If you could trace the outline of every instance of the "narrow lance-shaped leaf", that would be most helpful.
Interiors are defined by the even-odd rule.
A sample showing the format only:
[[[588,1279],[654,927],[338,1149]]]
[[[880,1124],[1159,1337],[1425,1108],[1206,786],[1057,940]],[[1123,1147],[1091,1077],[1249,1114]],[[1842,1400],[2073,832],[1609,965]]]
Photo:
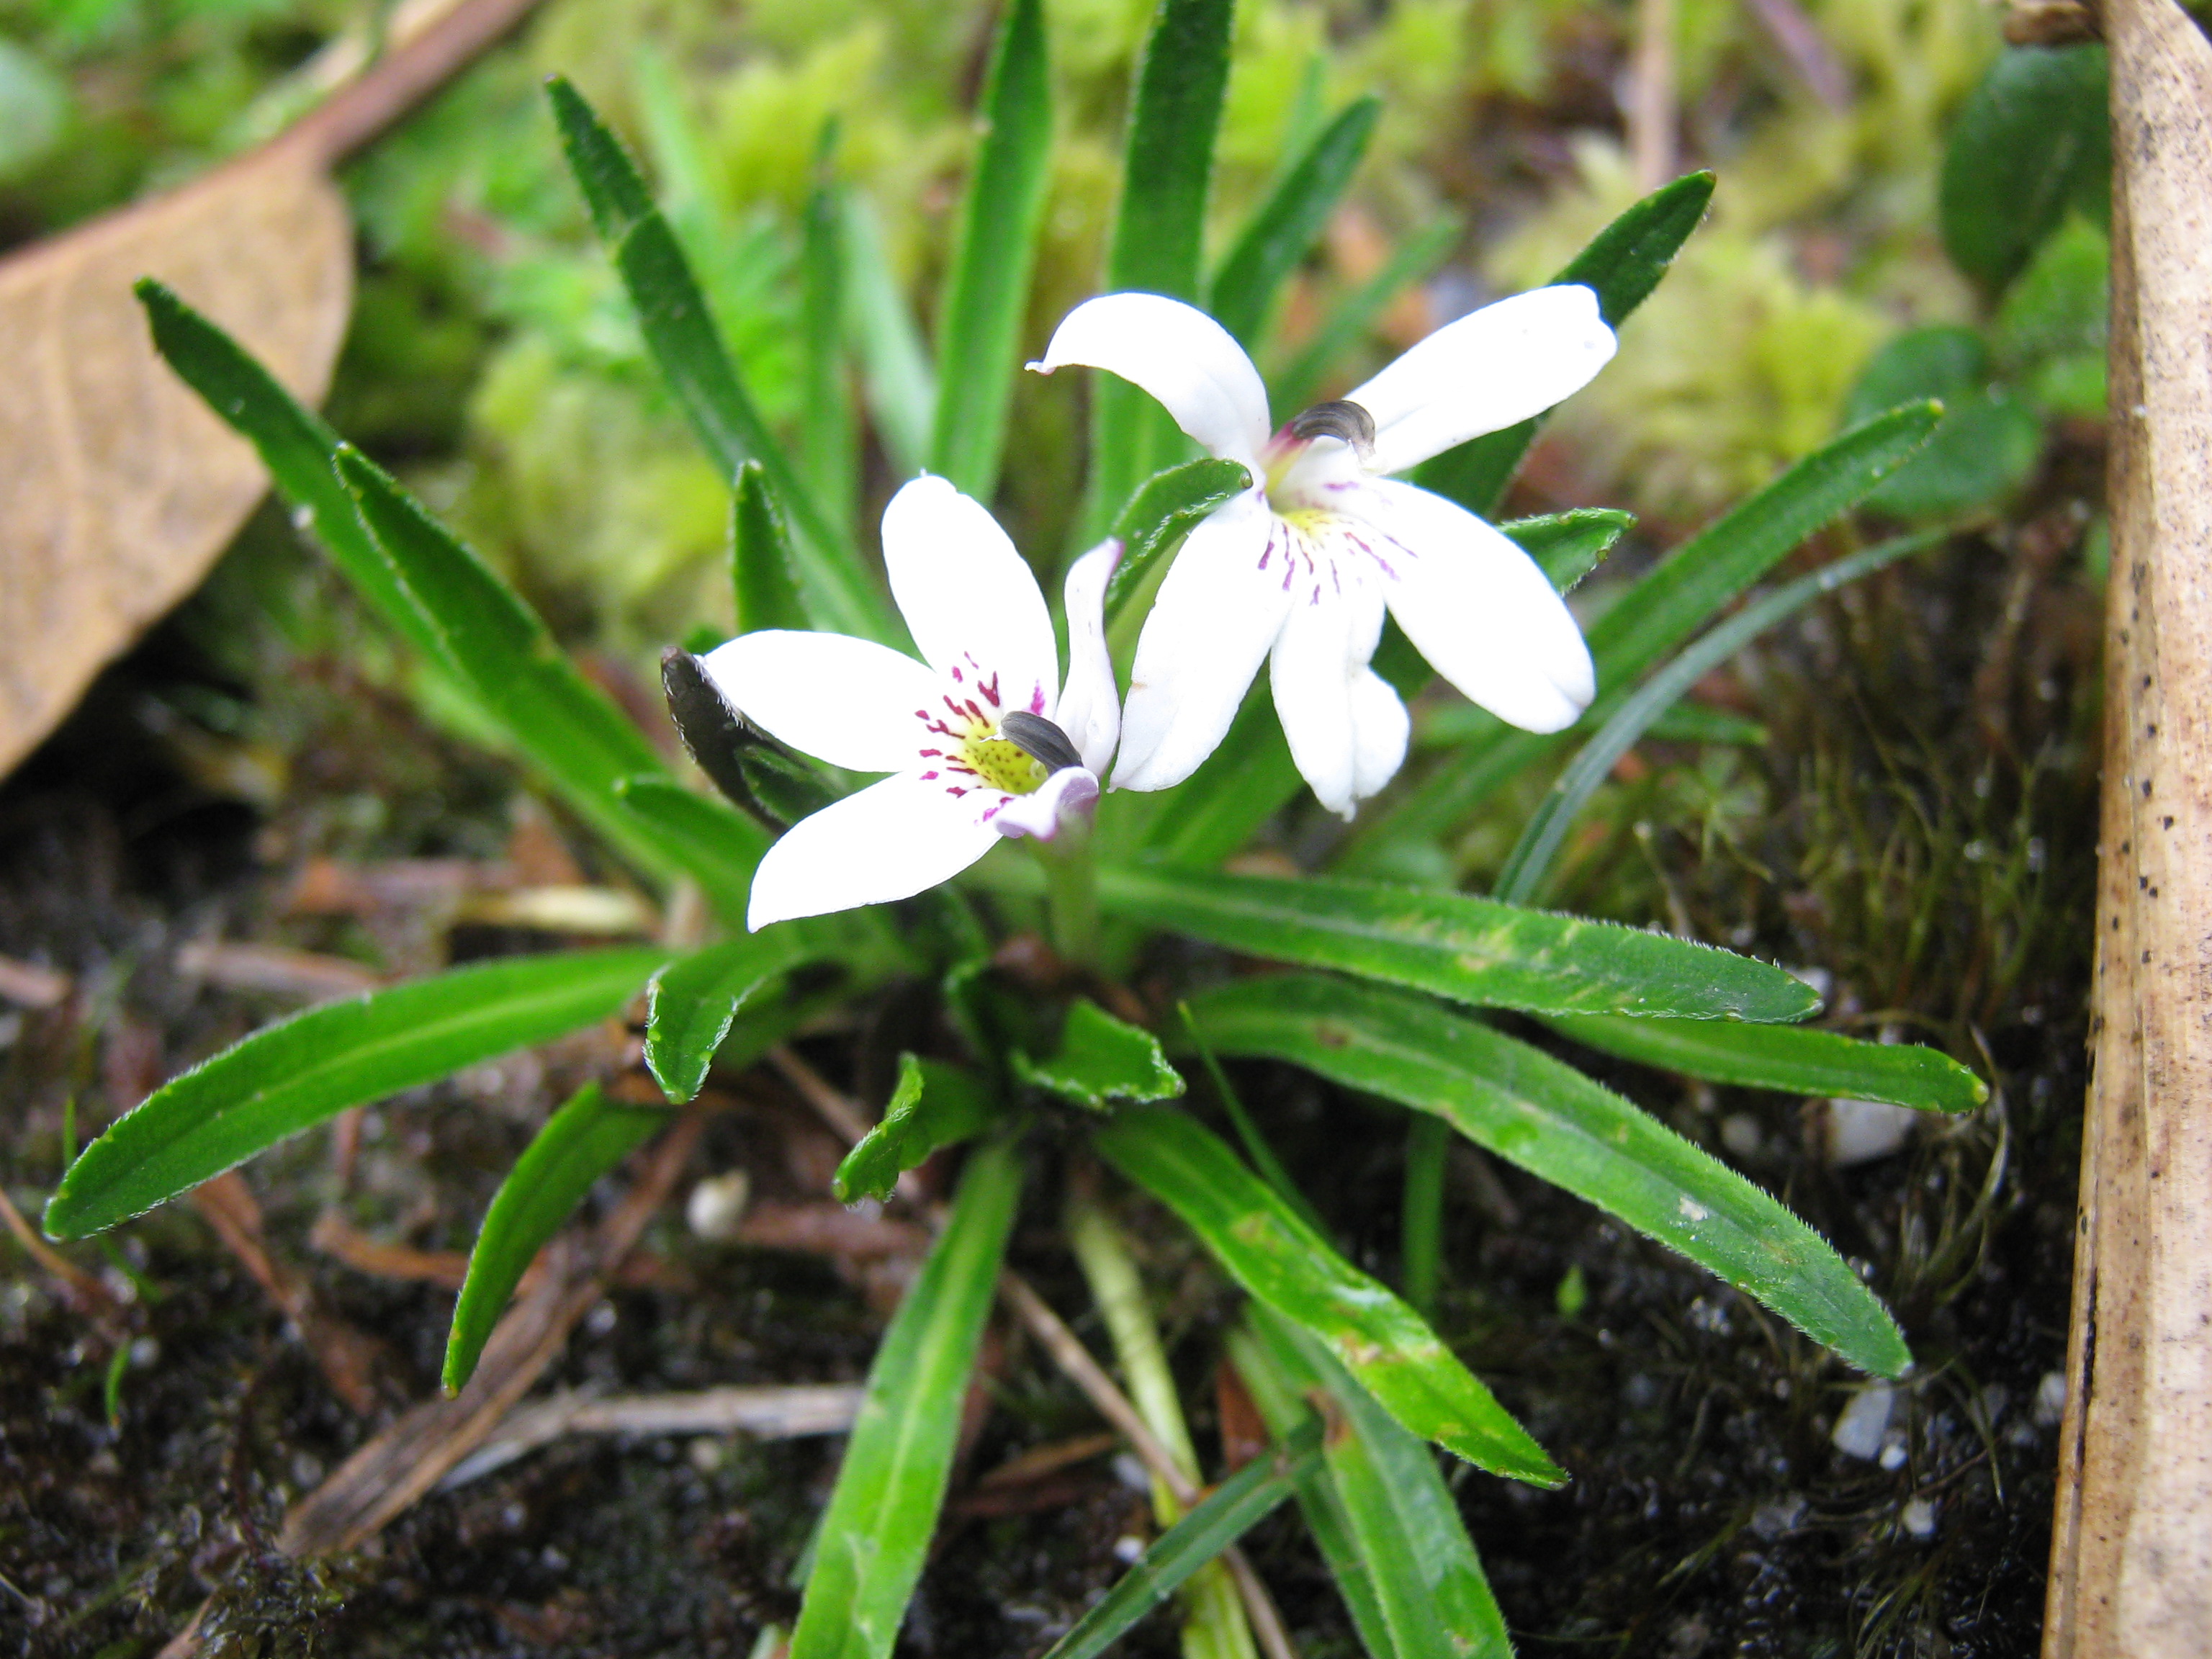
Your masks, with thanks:
[[[442,1383],[448,1395],[458,1392],[471,1377],[485,1343],[532,1259],[603,1175],[617,1167],[638,1145],[672,1120],[665,1109],[625,1105],[609,1099],[596,1083],[586,1085],[550,1119],[504,1178],[479,1230],[453,1315],[444,1361]]]
[[[472,552],[429,515],[386,474],[343,444],[336,457],[337,476],[353,496],[360,518],[441,644],[441,653],[474,695],[577,810],[618,844],[650,858],[654,868],[684,867],[685,849],[640,830],[644,821],[624,810],[616,793],[618,781],[661,772],[659,759],[639,729],[576,668],[533,611]]]
[[[1320,1468],[1322,1426],[1310,1416],[1282,1442],[1224,1480],[1158,1539],[1046,1655],[1044,1659],[1096,1659],[1151,1611],[1291,1495],[1300,1481]]]
[[[931,468],[971,496],[987,501],[996,486],[1013,382],[1021,359],[1020,336],[1050,173],[1052,107],[1042,0],[1012,0],[999,31],[980,108],[981,136],[964,204],[960,231],[939,325],[938,394],[930,447]]]
[[[1362,1569],[1357,1578],[1341,1568],[1337,1575],[1365,1635],[1371,1621],[1383,1626],[1383,1642],[1369,1641],[1376,1659],[1446,1654],[1458,1659],[1511,1659],[1512,1644],[1471,1540],[1429,1448],[1379,1407],[1310,1334],[1262,1305],[1249,1308],[1237,1362],[1270,1423],[1290,1400],[1326,1400],[1331,1419],[1323,1454],[1348,1548]],[[1363,1618],[1353,1583],[1362,1582],[1373,1600],[1373,1619]]]
[[[700,950],[668,965],[654,976],[649,992],[644,1055],[648,1068],[671,1102],[686,1103],[697,1095],[715,1054],[742,1005],[764,983],[805,957],[809,937],[798,924],[786,923]]]
[[[1553,279],[1556,284],[1583,284],[1595,290],[1604,321],[1616,329],[1648,297],[1705,212],[1715,186],[1714,174],[1700,172],[1677,179],[1627,209]],[[1540,416],[1501,431],[1480,436],[1420,465],[1414,481],[1481,514],[1495,510],[1542,421]]]
[[[1534,902],[1569,827],[1614,767],[1662,714],[1704,678],[1759,635],[1823,595],[1940,539],[1940,532],[1893,540],[1838,561],[1753,603],[1710,630],[1630,694],[1563,772],[1529,819],[1498,878],[1495,894],[1507,903]]]
[[[65,1174],[46,1213],[46,1226],[55,1237],[84,1237],[137,1215],[350,1106],[436,1081],[457,1070],[566,1033],[617,1012],[669,955],[657,949],[624,948],[519,957],[457,969],[316,1006],[260,1030],[168,1082],[94,1141]]]
[[[340,439],[326,423],[293,398],[259,362],[166,286],[151,277],[139,280],[135,291],[146,311],[155,346],[169,365],[226,422],[252,443],[287,502],[300,514],[363,599],[466,697],[466,685],[453,674],[438,633],[404,591],[357,516],[352,498],[332,469]]]
[[[1601,696],[1583,726],[1608,719],[1644,673],[1703,626],[1806,539],[1847,511],[1924,443],[1942,412],[1932,404],[1916,404],[1880,416],[1839,436],[1683,544],[1625,593],[1590,626],[1586,635],[1596,669]],[[1441,836],[1509,778],[1565,740],[1562,735],[1522,732],[1493,720],[1458,754],[1370,817],[1340,858],[1340,868],[1356,872],[1391,839]]]
[[[817,1539],[814,1563],[790,1649],[790,1659],[887,1659],[925,1559],[945,1494],[970,1372],[994,1291],[1019,1193],[1021,1168],[1017,1148],[1004,1141],[986,1144],[970,1158],[945,1226],[883,1339],[870,1371],[866,1395]]]
[[[1210,867],[1236,851],[1303,787],[1267,689],[1256,685],[1240,710],[1231,732],[1194,777],[1175,793],[1144,798],[1159,804],[1142,817],[1142,833],[1150,857],[1182,868]],[[1589,573],[1634,521],[1633,515],[1609,509],[1582,509],[1515,521],[1499,527],[1534,559],[1563,592]],[[1393,625],[1388,628],[1374,662],[1377,672],[1409,693],[1429,678],[1427,667]]]
[[[1203,458],[1155,474],[1129,499],[1112,532],[1122,543],[1124,550],[1108,583],[1104,611],[1111,626],[1143,588],[1162,558],[1180,544],[1189,531],[1217,507],[1253,485],[1250,473],[1241,462]]]
[[[1125,151],[1121,195],[1109,252],[1104,286],[1107,291],[1143,290],[1194,302],[1200,298],[1201,243],[1215,143],[1227,80],[1233,0],[1159,0],[1137,71]],[[1099,375],[1091,387],[1091,463],[1085,543],[1094,540],[1139,481],[1171,459],[1177,439],[1172,422],[1149,397],[1113,375]]]
[[[1070,1006],[1055,1052],[1046,1060],[1034,1060],[1016,1050],[1012,1067],[1020,1080],[1091,1111],[1105,1111],[1116,1101],[1154,1102],[1182,1096],[1186,1087],[1183,1078],[1166,1060],[1152,1034],[1115,1018],[1085,998],[1079,998]]]
[[[848,1153],[833,1176],[832,1190],[840,1202],[850,1205],[866,1198],[889,1198],[901,1174],[921,1164],[938,1149],[969,1139],[988,1127],[999,1113],[981,1081],[964,1067],[920,1059],[910,1053],[902,1054],[900,1077],[881,1121]]]
[[[477,724],[505,735],[565,793],[579,782],[575,762],[595,750],[612,756],[626,772],[658,769],[659,759],[605,696],[586,683],[571,680],[517,727],[480,691],[467,668],[451,656],[445,627],[425,610],[370,533],[335,465],[341,441],[330,428],[303,407],[228,337],[156,282],[138,284],[158,349],[216,412],[254,444],[287,501],[308,515],[314,534],[366,602],[423,656],[425,665]],[[650,830],[617,816],[602,782],[592,777],[569,799],[625,853],[649,870],[690,869],[687,857]],[[483,605],[492,612],[527,610],[496,575],[480,570]]]
[[[1370,95],[1353,101],[1327,126],[1289,168],[1240,233],[1212,281],[1207,307],[1215,319],[1249,349],[1258,343],[1279,288],[1316,243],[1364,153],[1381,110],[1381,100]]]
[[[1788,1023],[1815,1012],[1820,1000],[1804,983],[1776,968],[1704,945],[1610,923],[1521,908],[1462,894],[1316,877],[1297,878],[1107,869],[1099,872],[1101,905],[1117,915],[1247,954],[1379,979],[1471,1004],[1546,1012],[1611,1012]]]
[[[748,459],[738,467],[733,491],[731,550],[737,632],[743,633],[769,629],[806,629],[810,625],[795,577],[798,562],[764,468],[757,459]]]
[[[1304,975],[1240,982],[1194,1000],[1193,1015],[1207,1040],[1226,1053],[1285,1059],[1338,1082],[1435,1114],[1492,1152],[1582,1197],[1737,1285],[1856,1364],[1882,1376],[1899,1376],[1911,1359],[1894,1323],[1855,1273],[1819,1235],[1762,1191],[1638,1109],[1565,1063],[1436,1003],[1400,992]]]
[[[1718,1082],[1814,1096],[1880,1101],[1919,1109],[1958,1113],[1974,1109],[1988,1100],[1988,1087],[1974,1073],[1936,1048],[1917,1044],[1868,1042],[1821,1030],[1594,1016],[1553,1016],[1544,1021],[1560,1034],[1592,1048],[1651,1066]]]
[[[1228,1272],[1252,1295],[1316,1334],[1401,1424],[1482,1468],[1540,1486],[1559,1486],[1565,1477],[1408,1305],[1344,1259],[1209,1131],[1180,1109],[1130,1108],[1095,1133],[1097,1148],[1122,1174],[1174,1210]]]
[[[874,579],[849,541],[841,537],[768,428],[737,373],[673,230],[655,206],[628,153],[571,84],[556,76],[548,88],[568,161],[635,307],[649,349],[710,456],[732,480],[745,459],[759,459],[810,553],[799,572],[810,615],[817,627],[900,645],[906,636]]]
[[[908,478],[924,470],[928,453],[930,428],[938,396],[935,377],[920,331],[896,275],[877,216],[869,201],[848,190],[839,193],[844,232],[839,241],[846,259],[847,323],[860,361],[864,393],[879,438],[897,476]]]
[[[647,825],[657,843],[666,848],[696,880],[719,916],[732,926],[744,925],[751,878],[769,840],[766,831],[755,821],[665,775],[647,775],[619,780],[614,792],[622,806]]]
[[[1376,1591],[1379,1568],[1366,1560],[1333,1474],[1325,1461],[1318,1467],[1305,1467],[1295,1477],[1295,1489],[1303,1518],[1332,1575],[1368,1659],[1402,1659]],[[1284,1371],[1274,1364],[1247,1320],[1224,1335],[1224,1352],[1271,1435],[1281,1438],[1310,1413],[1309,1402]],[[1441,1639],[1430,1650],[1442,1651]]]
[[[835,117],[826,123],[817,147],[817,177],[803,212],[800,255],[803,388],[799,430],[803,465],[822,511],[830,517],[841,544],[850,544],[857,505],[859,439],[846,356],[843,288],[848,265],[842,251],[842,219],[831,173],[836,137]]]

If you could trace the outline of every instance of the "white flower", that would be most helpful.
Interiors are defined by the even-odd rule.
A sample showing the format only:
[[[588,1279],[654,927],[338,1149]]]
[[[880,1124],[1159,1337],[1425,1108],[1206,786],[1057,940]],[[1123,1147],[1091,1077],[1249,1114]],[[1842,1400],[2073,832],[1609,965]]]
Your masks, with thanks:
[[[1571,725],[1595,697],[1594,667],[1574,620],[1542,573],[1510,538],[1449,501],[1389,477],[1474,436],[1514,425],[1571,395],[1610,359],[1616,343],[1589,288],[1564,285],[1528,292],[1481,309],[1433,333],[1344,399],[1317,405],[1272,434],[1261,377],[1231,334],[1198,309],[1158,295],[1127,292],[1091,299],[1068,314],[1034,368],[1047,373],[1070,363],[1108,369],[1147,391],[1211,454],[1245,463],[1256,482],[1195,527],[1162,583],[1133,659],[1115,787],[1164,789],[1188,777],[1220,742],[1264,657],[1283,729],[1298,768],[1324,805],[1346,817],[1393,776],[1404,757],[1409,724],[1401,700],[1370,667],[1387,608],[1431,665],[1467,696],[1514,725],[1545,732]]]
[[[704,670],[726,700],[778,740],[843,769],[892,774],[796,823],[763,856],[750,888],[748,927],[905,898],[945,881],[981,858],[1003,836],[1054,836],[1064,818],[1091,806],[1120,723],[1102,618],[1104,588],[1121,547],[1111,540],[1077,560],[1066,582],[1071,658],[1066,685],[1055,694],[1057,650],[1046,604],[1030,570],[988,511],[941,478],[925,476],[905,485],[888,505],[882,531],[892,593],[925,661],[857,637],[772,629],[739,635],[702,658]]]

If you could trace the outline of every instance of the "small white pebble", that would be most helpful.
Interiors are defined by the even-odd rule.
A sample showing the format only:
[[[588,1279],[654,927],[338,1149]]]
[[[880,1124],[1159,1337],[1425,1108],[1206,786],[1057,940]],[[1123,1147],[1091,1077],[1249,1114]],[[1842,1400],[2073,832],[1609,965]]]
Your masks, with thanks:
[[[1124,1486],[1140,1492],[1150,1492],[1151,1478],[1143,1463],[1130,1453],[1121,1452],[1113,1459],[1111,1467],[1115,1476]]]
[[[1908,1460],[1908,1450],[1903,1437],[1893,1433],[1885,1439],[1876,1460],[1879,1467],[1885,1471],[1893,1472],[1903,1467]]]
[[[1720,1138],[1725,1149],[1736,1157],[1747,1158],[1757,1155],[1763,1144],[1763,1133],[1759,1120],[1749,1113],[1736,1113],[1722,1120],[1719,1130]]]
[[[1844,1455],[1864,1461],[1872,1461],[1880,1452],[1894,1403],[1896,1390],[1885,1384],[1875,1384],[1863,1389],[1854,1397],[1840,1416],[1831,1436],[1832,1443]]]
[[[709,1435],[692,1438],[686,1449],[688,1460],[695,1469],[702,1474],[713,1473],[724,1461],[725,1444],[719,1439]]]
[[[2054,1370],[2045,1374],[2038,1382],[2032,1414],[2037,1425],[2046,1429],[2056,1427],[2063,1419],[2066,1406],[2068,1389],[2067,1378],[2063,1372]]]
[[[1936,1526],[1936,1508],[1928,1498],[1917,1497],[1904,1504],[1899,1513],[1899,1522],[1905,1531],[1916,1540],[1926,1540],[1933,1535]]]
[[[743,1169],[701,1180],[692,1189],[686,1204],[686,1221],[696,1236],[712,1242],[726,1242],[737,1237],[750,1200],[750,1177]]]
[[[1906,1146],[1919,1115],[1909,1109],[1885,1103],[1858,1099],[1832,1099],[1827,1103],[1822,1137],[1827,1160],[1832,1167],[1844,1168],[1889,1156]]]
[[[1754,1511],[1749,1523],[1751,1530],[1763,1540],[1771,1541],[1792,1531],[1802,1521],[1808,1507],[1808,1501],[1802,1496],[1793,1493],[1762,1504]]]
[[[1146,1546],[1143,1540],[1133,1535],[1123,1535],[1116,1540],[1113,1546],[1113,1552],[1116,1558],[1125,1565],[1133,1565],[1144,1553]]]

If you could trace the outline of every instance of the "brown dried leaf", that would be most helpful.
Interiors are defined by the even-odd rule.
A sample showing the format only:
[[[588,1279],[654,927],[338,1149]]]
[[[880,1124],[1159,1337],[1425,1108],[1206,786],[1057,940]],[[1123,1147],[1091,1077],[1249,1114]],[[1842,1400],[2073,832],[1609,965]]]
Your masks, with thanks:
[[[157,276],[240,341],[305,403],[321,401],[345,333],[352,292],[352,229],[327,168],[383,129],[520,21],[538,0],[461,0],[416,13],[416,34],[281,137],[181,189],[133,205],[0,259],[0,356],[12,379],[0,407],[0,775],[4,775],[66,714],[94,673],[198,583],[259,499],[268,480],[251,450],[176,380],[154,353],[131,287],[142,276]]]
[[[349,316],[353,275],[351,228],[340,196],[304,146],[277,144],[191,185],[0,261],[0,355],[14,380],[0,410],[0,774],[7,771],[70,710],[94,673],[196,585],[260,497],[268,480],[248,445],[231,433],[155,356],[131,285],[142,276],[156,276],[237,337],[305,401],[318,402],[326,389]]]

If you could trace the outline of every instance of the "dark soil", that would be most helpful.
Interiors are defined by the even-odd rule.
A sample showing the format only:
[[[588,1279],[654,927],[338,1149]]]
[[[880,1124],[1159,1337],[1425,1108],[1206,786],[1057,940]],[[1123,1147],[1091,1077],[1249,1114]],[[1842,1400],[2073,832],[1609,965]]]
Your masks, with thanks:
[[[1674,926],[1826,974],[1852,1027],[1939,1041],[1992,1078],[1992,1104],[1875,1163],[1830,1169],[1809,1107],[1577,1058],[1783,1196],[1857,1261],[1898,1313],[1917,1353],[1885,1461],[1847,1459],[1828,1437],[1856,1379],[1756,1306],[1555,1190],[1467,1152],[1452,1165],[1443,1329],[1575,1479],[1546,1495],[1458,1468],[1455,1490],[1525,1656],[2029,1656],[2037,1647],[2056,1432],[2039,1386],[2063,1361],[2082,1057],[2094,826],[2096,603],[2061,475],[2036,516],[1957,544],[1838,600],[1704,695],[1754,711],[1775,735],[1766,752],[1645,747],[1589,821],[1561,902]],[[228,1655],[739,1655],[797,1606],[790,1579],[835,1468],[836,1441],[568,1440],[417,1505],[367,1549],[309,1565],[273,1553],[279,1516],[375,1427],[340,1403],[290,1325],[191,1211],[177,1204],[68,1255],[118,1295],[118,1314],[78,1307],[12,1243],[0,1328],[0,1655],[151,1656],[210,1597],[204,1651]],[[295,1003],[207,986],[177,970],[180,944],[219,934],[420,969],[454,947],[443,937],[284,915],[282,899],[308,857],[495,856],[511,843],[510,775],[434,735],[321,647],[260,678],[208,644],[219,591],[110,672],[85,710],[0,792],[0,952],[72,975],[76,994],[55,1009],[0,1012],[0,1179],[33,1218],[74,1135],[81,1141],[165,1076]],[[1115,1542],[1142,1524],[1142,1498],[1094,1461],[1012,1515],[972,1514],[972,1477],[1026,1446],[1096,1429],[1096,1419],[1032,1350],[1009,1336],[901,1651],[964,1658],[1037,1653],[1120,1570]],[[648,1390],[861,1376],[882,1318],[876,1304],[821,1259],[701,1243],[670,1212],[648,1237],[654,1282],[619,1291],[578,1331],[553,1380]],[[520,1066],[388,1102],[368,1115],[347,1212],[362,1229],[426,1250],[464,1250],[492,1187],[554,1099],[540,1073]],[[313,1134],[251,1167],[273,1254],[310,1278],[321,1307],[380,1344],[380,1414],[432,1392],[452,1303],[447,1290],[371,1277],[324,1255],[306,1235],[334,1186],[326,1134]],[[1401,1121],[1289,1070],[1253,1066],[1237,1081],[1355,1260],[1395,1274]],[[1164,1218],[1145,1218],[1152,1270],[1203,1449],[1214,1444],[1212,1369],[1231,1297]],[[1358,1651],[1327,1576],[1286,1509],[1248,1540],[1309,1659]],[[1101,1352],[1105,1344],[1054,1234],[1049,1174],[1035,1182],[1016,1257]],[[748,1167],[765,1183],[793,1179],[778,1136],[742,1111],[714,1122],[694,1170]],[[343,601],[285,550],[257,556],[341,617]],[[833,1078],[851,1074],[853,1042],[832,1032],[806,1051]],[[1173,1630],[1156,1618],[1128,1650],[1173,1652]],[[238,769],[275,756],[250,789]]]

